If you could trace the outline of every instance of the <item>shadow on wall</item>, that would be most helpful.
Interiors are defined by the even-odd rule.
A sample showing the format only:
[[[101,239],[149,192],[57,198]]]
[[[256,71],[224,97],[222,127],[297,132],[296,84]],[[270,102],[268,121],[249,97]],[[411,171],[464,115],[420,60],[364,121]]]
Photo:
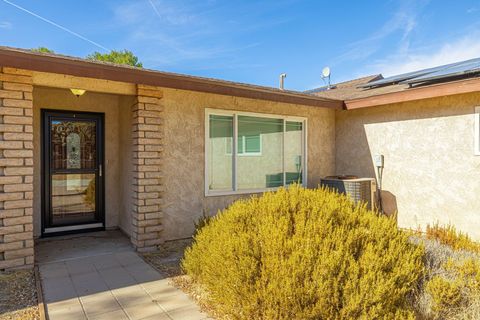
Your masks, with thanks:
[[[337,144],[336,163],[336,175],[354,175],[363,178],[375,178],[377,187],[379,183],[373,160],[374,155],[371,150],[368,141],[363,121],[351,122],[348,126],[337,126],[337,141],[342,141],[338,137],[351,137],[352,132],[356,133],[354,142],[350,141],[348,144],[342,143]],[[390,190],[382,190],[381,195],[383,211],[387,216],[392,216],[396,214],[398,210],[396,197]],[[375,190],[374,197],[377,207],[379,207],[379,202],[378,194]],[[383,179],[388,178],[384,175]]]
[[[480,100],[480,93],[475,93],[422,100],[354,110],[336,112],[336,174],[350,174],[362,177],[375,177],[375,167],[372,157],[376,154],[383,154],[385,158],[382,199],[385,210],[389,215],[398,208],[398,222],[402,227],[423,228],[428,224],[437,221],[443,224],[453,224],[459,229],[480,240],[480,211],[477,196],[480,191],[480,157],[474,154],[475,129],[475,108]]]

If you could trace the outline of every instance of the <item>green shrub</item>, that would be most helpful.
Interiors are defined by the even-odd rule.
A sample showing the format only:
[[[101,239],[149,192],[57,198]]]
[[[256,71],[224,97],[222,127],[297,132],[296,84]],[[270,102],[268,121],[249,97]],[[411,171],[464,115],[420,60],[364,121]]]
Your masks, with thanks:
[[[368,210],[363,206],[356,206],[346,197],[323,189],[307,190],[297,186],[292,186],[287,189],[236,202],[215,217],[199,231],[192,246],[186,250],[182,266],[185,272],[204,287],[216,312],[232,319],[413,319],[413,313],[406,299],[423,271],[422,261],[423,247],[412,244],[408,241],[408,235],[398,230],[394,221]]]

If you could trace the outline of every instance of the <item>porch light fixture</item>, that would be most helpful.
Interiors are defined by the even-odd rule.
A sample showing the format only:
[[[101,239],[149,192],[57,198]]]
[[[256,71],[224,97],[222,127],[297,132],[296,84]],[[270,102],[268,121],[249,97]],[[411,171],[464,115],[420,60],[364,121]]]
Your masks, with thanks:
[[[70,90],[75,96],[79,97],[83,95],[83,94],[87,91],[83,89],[79,89],[71,88]]]

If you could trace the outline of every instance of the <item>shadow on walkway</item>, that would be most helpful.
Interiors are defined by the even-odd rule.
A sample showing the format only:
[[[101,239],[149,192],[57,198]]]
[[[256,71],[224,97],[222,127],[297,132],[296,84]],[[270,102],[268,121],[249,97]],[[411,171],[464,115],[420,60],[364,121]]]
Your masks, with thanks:
[[[206,319],[207,315],[201,312],[196,304],[183,292],[169,284],[169,279],[166,274],[162,274],[154,269],[135,253],[127,238],[117,231],[103,232],[41,240],[36,244],[37,253],[36,260],[39,266],[40,276],[42,283],[44,298],[50,320],[63,319],[156,319],[160,320],[167,319]]]

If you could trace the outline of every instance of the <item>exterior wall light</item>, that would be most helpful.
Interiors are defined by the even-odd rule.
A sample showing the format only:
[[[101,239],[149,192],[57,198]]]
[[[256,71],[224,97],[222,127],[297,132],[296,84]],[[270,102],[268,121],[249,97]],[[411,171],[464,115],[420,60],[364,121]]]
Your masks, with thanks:
[[[79,97],[83,95],[86,91],[87,90],[81,89],[77,89],[71,88],[70,90],[75,96]]]

